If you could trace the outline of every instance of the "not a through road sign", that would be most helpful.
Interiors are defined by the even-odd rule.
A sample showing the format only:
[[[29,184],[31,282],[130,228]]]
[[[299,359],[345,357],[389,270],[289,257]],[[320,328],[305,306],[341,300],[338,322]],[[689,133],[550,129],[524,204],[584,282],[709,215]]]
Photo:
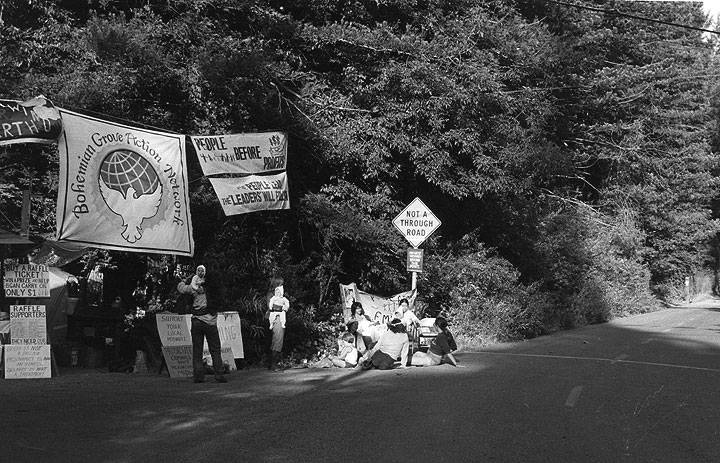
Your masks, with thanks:
[[[416,248],[426,240],[442,223],[419,198],[415,198],[393,221],[394,226],[398,229],[411,245]]]

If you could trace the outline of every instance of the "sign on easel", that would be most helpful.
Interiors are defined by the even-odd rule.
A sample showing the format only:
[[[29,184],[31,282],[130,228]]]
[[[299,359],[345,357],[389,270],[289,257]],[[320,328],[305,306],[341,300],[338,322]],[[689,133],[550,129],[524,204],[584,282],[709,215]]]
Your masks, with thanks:
[[[46,265],[38,264],[18,264],[7,266],[3,278],[3,283],[6,297],[27,298],[50,298],[49,281],[49,270]]]
[[[45,378],[51,378],[51,353],[49,345],[4,345],[4,355],[5,379],[22,379]]]
[[[46,305],[10,305],[10,336],[12,344],[25,345],[47,345],[46,310]]]

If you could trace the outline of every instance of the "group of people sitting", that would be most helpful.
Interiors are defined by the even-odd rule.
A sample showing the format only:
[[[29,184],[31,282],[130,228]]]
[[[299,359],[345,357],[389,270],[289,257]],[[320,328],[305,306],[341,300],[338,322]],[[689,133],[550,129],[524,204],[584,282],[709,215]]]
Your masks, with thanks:
[[[443,361],[454,366],[459,366],[452,352],[458,348],[448,328],[447,320],[441,317],[435,319],[435,329],[436,335],[430,342],[427,352],[417,351],[408,359],[410,340],[408,333],[420,325],[420,321],[411,309],[407,300],[402,298],[392,320],[385,325],[370,320],[365,314],[362,305],[358,302],[352,303],[350,319],[346,323],[347,329],[338,340],[338,354],[330,357],[332,364],[340,368],[355,367],[367,370],[374,368],[385,370],[394,368],[396,361],[400,360],[399,367],[440,365]]]

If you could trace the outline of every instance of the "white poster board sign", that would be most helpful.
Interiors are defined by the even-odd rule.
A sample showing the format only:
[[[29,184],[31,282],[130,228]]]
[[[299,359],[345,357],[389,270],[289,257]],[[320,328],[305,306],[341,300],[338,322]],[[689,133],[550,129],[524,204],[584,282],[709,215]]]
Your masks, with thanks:
[[[241,320],[238,312],[222,312],[218,314],[218,329],[222,347],[227,346],[231,348],[234,358],[244,358],[243,342],[241,328]]]
[[[10,305],[10,335],[12,344],[31,345],[42,345],[47,344],[46,309],[46,305]]]
[[[16,265],[8,265],[3,276],[5,293],[5,297],[30,298],[50,298],[49,281],[49,270],[46,265],[38,264],[18,264]]]
[[[228,365],[230,371],[234,371],[238,369],[237,368],[234,359],[232,350],[230,346],[221,346],[221,358],[223,363]],[[203,356],[206,361],[208,365],[212,366],[213,364],[211,355],[206,341],[204,348]]]
[[[162,351],[168,370],[170,377],[174,378],[177,377],[183,378],[193,376],[192,353],[192,345],[175,345],[173,346],[163,346]]]
[[[51,354],[49,345],[5,345],[4,350],[5,378],[11,379],[51,378]]]
[[[162,346],[191,346],[192,344],[190,329],[191,329],[190,315],[166,314],[156,314],[156,319],[157,327]]]

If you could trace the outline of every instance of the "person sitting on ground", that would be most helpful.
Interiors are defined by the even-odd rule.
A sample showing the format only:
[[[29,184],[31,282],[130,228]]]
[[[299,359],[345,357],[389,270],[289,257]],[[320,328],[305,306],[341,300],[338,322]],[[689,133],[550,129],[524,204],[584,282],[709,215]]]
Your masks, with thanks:
[[[452,353],[453,350],[448,339],[453,339],[448,329],[448,325],[447,320],[441,317],[437,317],[435,321],[435,325],[440,331],[437,335],[431,342],[427,352],[417,352],[412,356],[411,365],[416,366],[430,366],[439,365],[445,360],[456,367],[460,367]]]
[[[377,368],[383,370],[392,369],[396,360],[400,357],[400,367],[405,369],[407,361],[409,342],[405,328],[400,319],[394,318],[388,325],[388,331],[381,334],[379,339],[373,348],[364,354],[363,359],[362,368],[365,369]]]
[[[396,314],[400,315],[401,322],[405,325],[406,329],[419,326],[420,325],[420,321],[414,312],[414,310],[410,308],[409,301],[404,298],[399,301],[399,307]]]
[[[338,354],[330,357],[333,365],[340,368],[355,367],[358,361],[358,351],[354,344],[355,338],[353,334],[349,332],[344,332],[338,340]]]
[[[379,324],[373,322],[365,313],[361,303],[359,302],[354,302],[351,307],[351,317],[348,326],[352,323],[357,323],[356,332],[362,338],[357,343],[359,349],[361,343],[365,349],[361,349],[362,352],[367,349],[371,349],[375,343],[372,336],[373,326]]]

